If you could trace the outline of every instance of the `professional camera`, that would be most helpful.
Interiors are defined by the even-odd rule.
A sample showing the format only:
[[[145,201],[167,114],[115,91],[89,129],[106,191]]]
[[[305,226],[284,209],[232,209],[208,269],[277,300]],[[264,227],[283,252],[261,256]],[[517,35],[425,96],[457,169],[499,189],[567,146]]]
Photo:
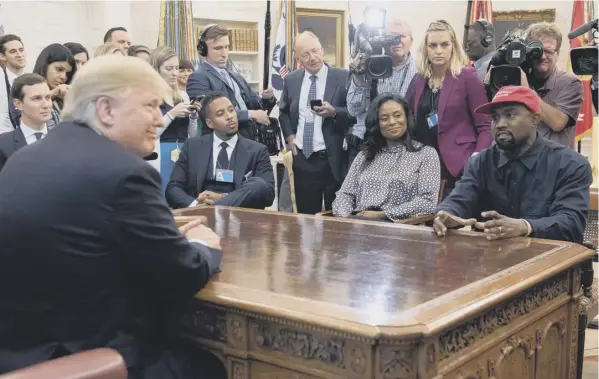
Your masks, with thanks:
[[[596,44],[593,46],[580,47],[571,49],[570,54],[572,70],[576,75],[598,75],[598,48]],[[573,39],[588,32],[592,29],[593,31],[593,40],[597,41],[598,19],[595,19],[584,24],[568,34],[568,39]]]
[[[401,36],[386,34],[384,32],[386,13],[384,9],[368,7],[364,13],[364,23],[360,24],[355,31],[355,37],[352,44],[352,59],[361,56],[360,63],[357,67],[350,66],[350,70],[353,74],[364,75],[367,80],[376,80],[391,77],[392,73],[392,59],[390,55],[391,47],[392,46],[401,44]]]
[[[543,55],[543,44],[537,40],[531,40],[523,43],[518,35],[514,34],[507,34],[489,63],[493,66],[490,73],[490,80],[489,84],[492,97],[503,86],[513,85],[517,86],[521,84],[521,68],[527,76],[532,72],[532,61],[540,59]]]

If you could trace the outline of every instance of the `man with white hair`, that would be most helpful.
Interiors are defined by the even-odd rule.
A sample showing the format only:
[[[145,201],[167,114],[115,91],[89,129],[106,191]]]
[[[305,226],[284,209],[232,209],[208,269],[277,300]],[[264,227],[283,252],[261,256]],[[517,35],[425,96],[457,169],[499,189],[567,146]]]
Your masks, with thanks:
[[[178,229],[162,193],[159,174],[142,159],[153,151],[157,127],[162,126],[161,105],[165,83],[156,71],[141,59],[111,55],[93,59],[79,71],[65,100],[62,116],[64,121],[41,140],[14,153],[0,173],[0,236],[3,246],[0,250],[0,374],[47,360],[98,347],[110,347],[120,352],[126,362],[130,378],[193,378],[209,373],[210,379],[224,374],[210,374],[215,362],[198,354],[167,348],[157,332],[166,313],[178,309],[205,285],[218,268],[221,258],[220,239],[213,231],[196,221]],[[147,334],[132,327],[140,317],[152,328]]]

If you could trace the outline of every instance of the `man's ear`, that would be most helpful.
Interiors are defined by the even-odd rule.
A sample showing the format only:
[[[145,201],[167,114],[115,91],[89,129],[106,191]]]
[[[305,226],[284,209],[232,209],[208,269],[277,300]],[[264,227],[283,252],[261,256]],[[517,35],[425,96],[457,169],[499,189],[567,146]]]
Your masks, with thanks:
[[[16,109],[20,111],[21,113],[23,110],[23,103],[18,99],[13,99],[13,104],[15,105]]]
[[[214,126],[211,119],[207,118],[206,119],[206,124],[209,128],[214,130]]]
[[[104,126],[110,127],[115,124],[114,109],[113,104],[110,98],[103,96],[105,97],[99,97],[95,102],[95,107],[96,113],[99,119]]]
[[[532,116],[532,122],[535,128],[539,125],[541,118],[540,114],[538,113],[532,113],[531,118]]]

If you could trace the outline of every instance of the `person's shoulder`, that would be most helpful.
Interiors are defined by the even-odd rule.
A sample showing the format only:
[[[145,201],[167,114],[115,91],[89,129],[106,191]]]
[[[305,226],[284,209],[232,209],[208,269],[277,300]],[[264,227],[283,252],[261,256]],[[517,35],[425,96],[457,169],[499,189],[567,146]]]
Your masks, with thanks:
[[[336,67],[328,66],[328,69],[332,74],[342,76],[348,76],[349,74],[349,70],[344,68],[340,68]]]
[[[566,82],[572,82],[581,83],[581,81],[579,77],[578,76],[571,72],[564,71],[560,69],[556,69],[556,80],[558,80]]]
[[[581,166],[582,165],[588,165],[589,163],[588,159],[584,156],[569,147],[553,141],[545,139],[544,141],[545,149],[549,152],[547,152],[549,157],[557,157],[562,162],[567,165]]]
[[[248,150],[257,152],[261,150],[269,151],[268,150],[268,148],[263,144],[244,137],[240,135],[238,135],[238,139],[239,137],[238,143],[241,143]]]
[[[0,144],[3,143],[14,140],[15,136],[15,135],[18,131],[16,129],[5,133],[0,134]]]
[[[418,152],[427,157],[437,157],[438,159],[438,154],[435,148],[432,147],[427,145],[423,145],[422,143],[418,142],[415,143],[416,148],[421,148]]]
[[[303,77],[304,71],[304,69],[300,69],[302,68],[292,71],[285,76],[285,80],[289,78],[289,79],[293,79],[299,77]]]
[[[466,66],[468,67],[463,67],[460,72],[459,77],[463,78],[467,80],[474,78],[478,81],[479,81],[476,70],[474,67],[470,67]]]

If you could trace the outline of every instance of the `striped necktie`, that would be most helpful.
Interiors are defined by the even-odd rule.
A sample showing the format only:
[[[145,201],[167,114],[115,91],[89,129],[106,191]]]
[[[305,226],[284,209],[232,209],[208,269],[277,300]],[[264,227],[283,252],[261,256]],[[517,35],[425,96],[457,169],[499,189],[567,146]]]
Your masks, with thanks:
[[[35,135],[33,136],[35,136],[37,141],[41,140],[43,136],[43,133],[41,132],[37,132],[33,134]]]
[[[313,145],[314,131],[314,116],[310,114],[310,118],[307,117],[304,124],[303,137],[303,153],[307,159],[312,155],[314,147]],[[306,112],[311,112],[311,101],[317,99],[316,82],[317,76],[314,75],[310,76],[311,81],[311,85],[309,91],[307,103],[307,107]]]

